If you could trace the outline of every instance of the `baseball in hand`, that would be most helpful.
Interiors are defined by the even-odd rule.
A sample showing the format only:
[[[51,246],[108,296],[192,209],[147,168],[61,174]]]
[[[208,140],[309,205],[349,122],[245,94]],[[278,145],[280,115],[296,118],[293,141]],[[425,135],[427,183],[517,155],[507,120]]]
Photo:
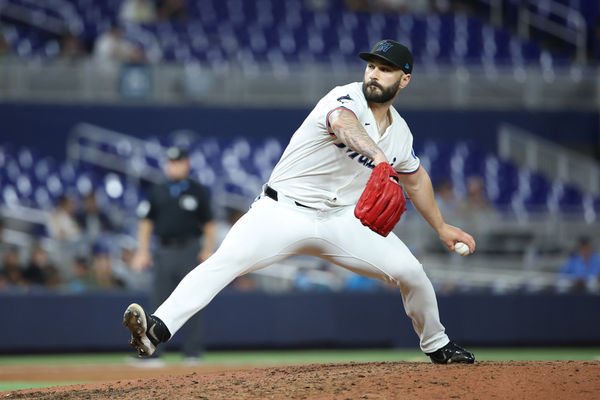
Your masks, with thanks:
[[[454,247],[454,251],[458,254],[462,256],[465,256],[469,254],[470,253],[470,249],[469,248],[465,243],[461,242],[457,242]]]

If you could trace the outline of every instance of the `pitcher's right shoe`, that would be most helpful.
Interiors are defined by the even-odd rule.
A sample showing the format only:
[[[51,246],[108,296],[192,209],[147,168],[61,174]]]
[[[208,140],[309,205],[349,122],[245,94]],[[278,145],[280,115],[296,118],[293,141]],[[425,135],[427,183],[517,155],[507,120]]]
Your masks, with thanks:
[[[475,360],[474,354],[457,345],[457,344],[451,341],[443,347],[432,353],[426,353],[431,359],[432,363],[439,364],[461,363],[466,364],[473,364]]]
[[[123,318],[123,325],[130,331],[132,336],[129,342],[131,346],[137,348],[139,357],[147,357],[152,355],[156,349],[159,343],[165,342],[169,339],[171,335],[165,324],[156,316],[147,314],[140,305],[133,303],[125,310]]]

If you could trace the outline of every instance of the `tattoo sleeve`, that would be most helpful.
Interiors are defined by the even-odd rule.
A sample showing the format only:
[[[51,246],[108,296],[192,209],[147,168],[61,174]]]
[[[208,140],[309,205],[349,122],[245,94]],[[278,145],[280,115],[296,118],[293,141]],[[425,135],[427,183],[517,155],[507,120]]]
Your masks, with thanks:
[[[387,158],[383,152],[369,136],[354,114],[346,109],[341,108],[332,112],[329,117],[329,122],[332,132],[347,146],[353,150],[371,159],[377,164],[381,162],[387,162]]]

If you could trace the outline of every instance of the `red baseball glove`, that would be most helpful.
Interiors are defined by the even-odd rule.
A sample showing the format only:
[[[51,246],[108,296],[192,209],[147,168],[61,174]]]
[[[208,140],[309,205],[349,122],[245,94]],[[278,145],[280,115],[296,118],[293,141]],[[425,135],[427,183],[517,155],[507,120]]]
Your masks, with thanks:
[[[355,208],[354,214],[363,224],[382,236],[386,237],[400,219],[405,210],[406,200],[402,188],[398,183],[399,176],[396,170],[388,163],[380,163],[374,168],[363,192]]]

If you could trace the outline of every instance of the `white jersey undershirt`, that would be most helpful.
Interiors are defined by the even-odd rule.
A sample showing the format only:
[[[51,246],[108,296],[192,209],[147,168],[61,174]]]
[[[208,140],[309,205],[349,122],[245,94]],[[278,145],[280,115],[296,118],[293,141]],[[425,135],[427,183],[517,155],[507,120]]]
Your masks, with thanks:
[[[411,174],[418,170],[420,162],[412,149],[413,138],[409,128],[404,120],[391,105],[390,110],[392,122],[383,135],[379,134],[376,120],[363,94],[361,81],[336,87],[321,99],[292,137],[280,160],[274,169],[268,183],[275,190],[305,205],[319,209],[328,209],[356,204],[364,188],[374,166],[373,161],[357,153],[343,144],[330,130],[327,121],[329,114],[339,108],[344,108],[354,113],[369,135],[384,153],[390,163],[400,174]]]

